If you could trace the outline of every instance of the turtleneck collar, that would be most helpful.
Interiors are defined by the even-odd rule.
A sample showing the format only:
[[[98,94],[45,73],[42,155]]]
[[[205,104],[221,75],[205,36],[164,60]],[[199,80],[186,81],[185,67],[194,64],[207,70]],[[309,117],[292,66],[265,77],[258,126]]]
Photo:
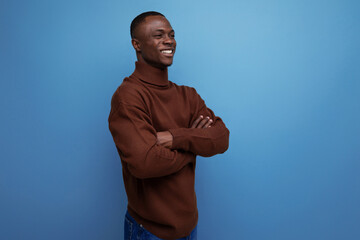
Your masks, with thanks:
[[[135,70],[132,75],[141,80],[148,83],[159,86],[168,86],[169,81],[168,80],[168,73],[167,68],[163,69],[156,68],[148,64],[141,62],[136,61],[138,62],[135,62]]]

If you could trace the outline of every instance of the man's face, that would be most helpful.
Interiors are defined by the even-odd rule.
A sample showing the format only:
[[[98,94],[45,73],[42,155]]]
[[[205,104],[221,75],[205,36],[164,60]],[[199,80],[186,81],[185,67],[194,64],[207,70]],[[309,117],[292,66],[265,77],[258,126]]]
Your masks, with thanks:
[[[138,61],[141,61],[158,68],[165,68],[171,65],[173,61],[173,57],[175,52],[176,47],[175,34],[170,24],[166,18],[162,16],[148,16],[137,28],[135,32],[135,36],[132,42],[135,49],[137,51]]]

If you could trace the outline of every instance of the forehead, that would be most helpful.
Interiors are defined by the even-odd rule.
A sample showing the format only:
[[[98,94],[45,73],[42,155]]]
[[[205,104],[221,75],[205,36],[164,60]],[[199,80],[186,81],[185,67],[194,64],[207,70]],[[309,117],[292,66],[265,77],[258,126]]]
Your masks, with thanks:
[[[156,15],[156,16],[147,16],[141,24],[141,28],[146,31],[165,30],[172,30],[172,28],[169,22],[165,17]]]

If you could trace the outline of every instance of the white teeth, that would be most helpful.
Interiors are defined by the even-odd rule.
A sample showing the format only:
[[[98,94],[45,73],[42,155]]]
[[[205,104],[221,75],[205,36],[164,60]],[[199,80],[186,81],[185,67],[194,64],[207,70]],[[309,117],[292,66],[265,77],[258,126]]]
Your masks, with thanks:
[[[166,54],[170,54],[174,51],[170,50],[163,50],[161,52]]]

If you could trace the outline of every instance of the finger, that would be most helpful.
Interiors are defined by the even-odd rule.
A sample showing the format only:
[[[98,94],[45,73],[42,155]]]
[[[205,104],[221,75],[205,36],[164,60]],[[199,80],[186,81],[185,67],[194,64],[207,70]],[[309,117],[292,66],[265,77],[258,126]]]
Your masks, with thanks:
[[[213,122],[212,118],[211,120],[210,118],[209,120],[203,127],[203,128],[207,128],[210,127],[210,126]]]
[[[203,117],[201,114],[194,122],[191,127],[192,128],[196,128],[199,123],[203,118]]]
[[[210,120],[209,117],[204,118],[199,124],[198,124],[196,128],[203,128],[208,121]]]
[[[156,133],[157,138],[156,141],[159,146],[160,144],[160,139],[159,141],[160,135],[159,137],[159,132]]]

